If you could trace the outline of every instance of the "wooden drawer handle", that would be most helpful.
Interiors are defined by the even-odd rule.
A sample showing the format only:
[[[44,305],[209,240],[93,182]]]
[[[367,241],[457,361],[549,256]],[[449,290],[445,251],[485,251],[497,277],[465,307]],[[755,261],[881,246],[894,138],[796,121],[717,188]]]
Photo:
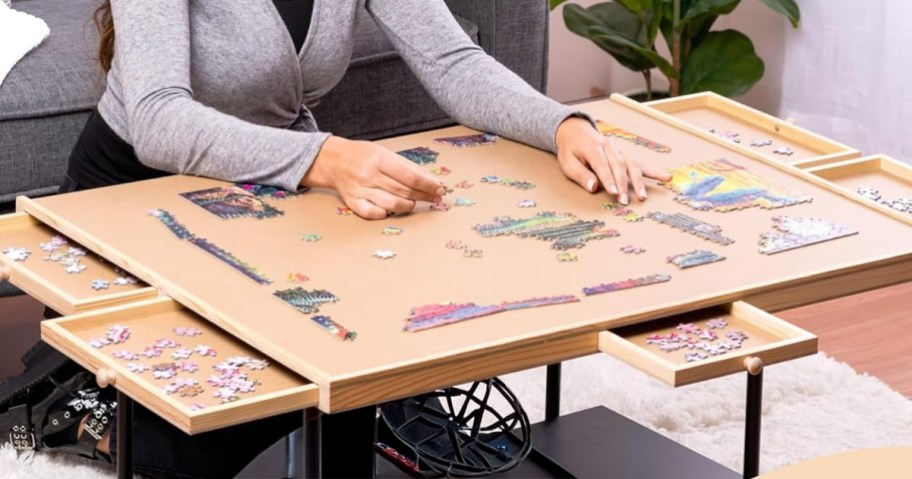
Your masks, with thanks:
[[[762,372],[763,366],[763,362],[761,358],[755,357],[748,357],[744,359],[743,363],[746,369],[750,375],[756,376]]]
[[[11,275],[11,270],[9,266],[4,265],[0,265],[0,281],[6,281],[10,279]]]
[[[109,369],[102,369],[97,372],[96,379],[97,383],[101,388],[105,388],[109,386],[114,386],[116,382],[116,374],[113,370]]]

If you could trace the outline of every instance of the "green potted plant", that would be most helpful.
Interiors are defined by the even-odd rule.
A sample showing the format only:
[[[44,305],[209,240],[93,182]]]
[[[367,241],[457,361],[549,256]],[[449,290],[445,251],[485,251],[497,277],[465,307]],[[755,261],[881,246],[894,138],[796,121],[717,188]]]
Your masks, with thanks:
[[[741,0],[610,0],[585,8],[575,3],[567,3],[562,10],[566,26],[574,33],[590,40],[600,48],[610,54],[623,66],[643,75],[646,87],[646,100],[653,99],[652,71],[655,67],[668,78],[670,96],[708,91],[731,97],[744,94],[763,77],[764,63],[755,52],[752,41],[745,35],[735,30],[711,31],[712,26],[719,16],[729,14],[739,5]],[[787,17],[796,29],[800,20],[800,12],[795,0],[761,0],[771,8]],[[672,59],[667,59],[656,50],[656,41],[660,35],[667,44]],[[552,10],[568,0],[549,0]]]

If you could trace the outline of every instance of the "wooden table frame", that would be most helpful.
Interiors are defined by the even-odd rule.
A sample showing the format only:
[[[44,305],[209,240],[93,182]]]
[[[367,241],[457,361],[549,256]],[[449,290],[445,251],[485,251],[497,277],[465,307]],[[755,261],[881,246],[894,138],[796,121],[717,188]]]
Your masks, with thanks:
[[[820,272],[773,284],[761,284],[752,289],[715,296],[709,300],[693,302],[689,307],[698,308],[716,305],[722,302],[744,299],[764,309],[779,310],[817,302],[886,286],[909,280],[912,255],[904,254],[880,258],[867,264]],[[598,352],[596,332],[578,329],[565,334],[557,334],[547,338],[548,348],[542,348],[543,341],[537,337],[488,350],[483,362],[477,356],[455,357],[451,359],[464,362],[470,372],[456,372],[441,366],[430,368],[407,368],[404,372],[416,378],[417,389],[407,394],[422,390],[498,374],[500,369],[490,366],[500,354],[515,358],[532,352],[545,353],[512,365],[514,371],[547,364],[546,419],[551,420],[557,417],[559,410],[561,361]],[[748,365],[744,477],[757,476],[759,459],[760,405],[762,386],[762,366]],[[128,477],[131,472],[132,438],[131,432],[132,400],[119,391],[118,458],[118,477]],[[304,446],[306,477],[320,477],[320,425],[325,417],[314,407],[305,410],[305,434],[308,438]],[[772,163],[761,156],[738,150],[738,154],[756,159],[857,202],[857,198],[841,190],[828,186],[824,180],[793,166]],[[686,125],[658,111],[651,111],[622,97],[615,97],[611,100],[693,134],[694,127]],[[55,228],[61,227],[35,203],[24,199],[19,206],[27,205],[28,212]],[[624,324],[663,317],[681,310],[658,310],[625,318]],[[907,217],[866,204],[872,211],[912,224]],[[76,238],[98,252],[93,238]],[[724,140],[717,138],[703,138],[712,143],[731,148]],[[359,404],[353,403],[352,414],[371,408],[359,408]],[[347,385],[339,382],[338,386],[342,391]],[[339,410],[346,410],[344,399]]]

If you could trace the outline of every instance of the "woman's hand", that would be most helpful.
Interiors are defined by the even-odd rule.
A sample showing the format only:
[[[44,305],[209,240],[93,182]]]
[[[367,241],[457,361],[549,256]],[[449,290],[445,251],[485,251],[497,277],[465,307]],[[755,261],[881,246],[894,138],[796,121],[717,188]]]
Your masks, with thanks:
[[[671,180],[672,175],[653,167],[625,157],[611,139],[601,135],[585,118],[571,117],[562,122],[558,129],[556,139],[558,149],[557,158],[563,173],[569,178],[591,193],[596,192],[600,183],[610,193],[617,196],[618,201],[625,205],[629,203],[628,193],[631,188],[637,198],[642,202],[647,196],[644,177],[654,179],[663,182]]]
[[[346,205],[359,216],[368,219],[383,219],[393,213],[407,213],[413,210],[417,201],[440,202],[445,191],[442,182],[420,167],[403,157],[371,142],[349,140],[333,136],[326,141],[310,169],[300,183],[304,186],[331,188],[337,191]]]

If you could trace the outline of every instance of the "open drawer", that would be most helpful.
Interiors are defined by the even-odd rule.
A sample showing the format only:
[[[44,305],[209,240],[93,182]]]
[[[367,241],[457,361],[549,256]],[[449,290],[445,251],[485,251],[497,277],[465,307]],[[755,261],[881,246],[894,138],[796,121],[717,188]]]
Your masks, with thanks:
[[[160,298],[42,322],[41,333],[44,340],[97,375],[100,385],[110,384],[186,433],[195,434],[318,405],[318,386],[284,368],[168,298]],[[115,339],[115,343],[104,345],[104,340]]]
[[[895,214],[908,223],[912,224],[912,165],[905,163],[884,155],[875,155],[862,158],[811,165],[801,164],[797,166],[827,181],[837,188],[848,194],[868,200],[885,210]]]
[[[745,359],[750,357],[759,358],[765,366],[817,353],[817,337],[744,302],[736,303],[601,332],[599,339],[599,349],[620,359],[674,387],[690,384],[745,371]],[[687,356],[697,353],[706,358],[688,361]],[[735,343],[737,347],[725,348],[722,342]],[[673,334],[680,338],[675,345]],[[682,346],[689,341],[693,347]],[[738,340],[732,338],[744,335]]]
[[[62,314],[72,314],[108,306],[122,304],[157,296],[156,289],[117,270],[114,266],[69,240],[59,236],[57,232],[24,213],[0,216],[0,279],[6,279],[39,301]],[[69,264],[78,260],[78,266],[68,274]],[[101,284],[92,285],[95,280],[100,280]],[[56,236],[59,240],[54,242]]]
[[[803,161],[830,161],[840,159],[856,158],[861,155],[857,150],[807,130],[714,93],[707,92],[650,102],[648,106],[671,116],[707,136],[714,136],[725,139],[740,148],[779,162],[792,163]],[[780,148],[786,148],[779,153],[774,153]]]

